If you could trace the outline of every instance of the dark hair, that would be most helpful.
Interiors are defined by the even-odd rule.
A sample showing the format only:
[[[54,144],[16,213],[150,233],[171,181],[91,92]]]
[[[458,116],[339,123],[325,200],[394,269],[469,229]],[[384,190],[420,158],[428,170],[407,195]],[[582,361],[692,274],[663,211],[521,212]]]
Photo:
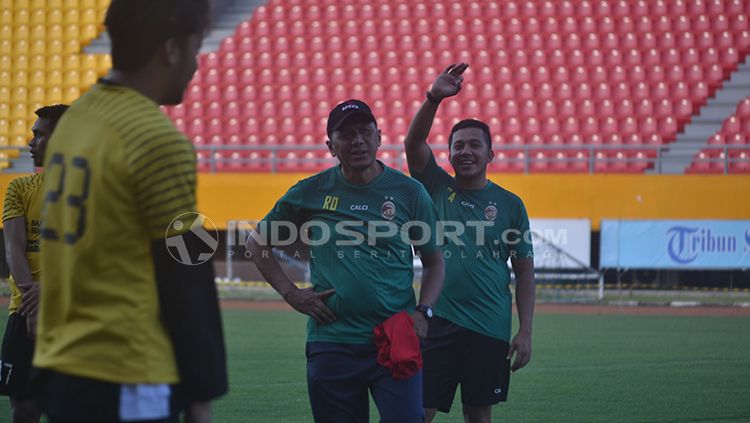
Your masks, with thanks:
[[[449,138],[449,149],[452,145],[453,137],[455,132],[462,129],[469,128],[479,128],[485,135],[485,140],[488,146],[488,149],[492,150],[492,140],[490,131],[489,127],[485,123],[475,119],[466,119],[461,121],[454,125],[451,131]]]
[[[52,123],[53,129],[57,124],[62,116],[69,107],[68,105],[61,104],[46,106],[39,109],[34,112],[40,118],[50,120]]]
[[[111,55],[114,69],[127,71],[137,69],[145,65],[162,45],[166,41],[171,38],[184,39],[193,34],[202,34],[208,29],[210,21],[210,0],[113,0],[108,8],[105,20],[105,25],[111,41]]]

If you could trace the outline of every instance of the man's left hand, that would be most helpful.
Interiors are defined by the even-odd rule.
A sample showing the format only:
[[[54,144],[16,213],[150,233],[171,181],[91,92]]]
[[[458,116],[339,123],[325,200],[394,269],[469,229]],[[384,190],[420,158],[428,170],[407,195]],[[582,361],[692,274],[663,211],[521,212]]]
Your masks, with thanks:
[[[427,335],[428,325],[428,321],[422,313],[416,310],[411,316],[414,322],[414,329],[416,334],[420,339],[424,339]]]
[[[20,315],[27,316],[36,314],[38,310],[39,304],[40,284],[37,282],[32,282],[27,285],[19,286],[19,289],[23,292],[22,301],[17,311]]]
[[[515,359],[512,364],[511,369],[514,372],[526,366],[530,360],[531,356],[531,333],[519,331],[513,339],[510,345],[507,359],[512,359],[515,352]]]

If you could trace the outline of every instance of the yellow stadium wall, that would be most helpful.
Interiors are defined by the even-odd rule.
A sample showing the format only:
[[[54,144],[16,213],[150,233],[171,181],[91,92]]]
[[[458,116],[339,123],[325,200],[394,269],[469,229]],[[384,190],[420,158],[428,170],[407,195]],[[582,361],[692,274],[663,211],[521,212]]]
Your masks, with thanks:
[[[564,175],[542,174],[532,175],[494,174],[489,177],[500,185],[520,195],[526,204],[530,217],[543,218],[590,218],[595,231],[599,229],[600,220],[604,218],[645,219],[750,219],[750,176],[699,175]],[[222,229],[229,219],[261,219],[284,192],[297,181],[309,175],[300,174],[200,174],[198,182],[198,204],[200,211],[208,216]],[[10,180],[18,175],[0,175],[0,187],[4,194]]]

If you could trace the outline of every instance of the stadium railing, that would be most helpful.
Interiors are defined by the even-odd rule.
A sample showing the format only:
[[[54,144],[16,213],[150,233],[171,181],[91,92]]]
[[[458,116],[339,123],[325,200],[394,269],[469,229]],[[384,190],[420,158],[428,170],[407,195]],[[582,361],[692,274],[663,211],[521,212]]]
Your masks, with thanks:
[[[663,153],[670,150],[687,159],[687,164],[699,153],[695,147],[674,145],[667,146],[621,145],[583,145],[510,145],[492,146],[496,157],[490,165],[490,171],[500,172],[533,173],[553,172],[572,173],[641,173],[647,169],[661,174],[664,162]],[[273,146],[218,145],[214,146],[197,146],[200,170],[212,172],[230,171],[233,164],[238,172],[247,172],[251,164],[271,173],[316,171],[336,163],[332,158],[324,156],[327,150],[324,144],[316,148],[295,145]],[[711,146],[710,150],[719,153],[714,157],[707,157],[701,160],[715,165],[712,173],[747,173],[750,168],[750,146],[725,145],[721,146]],[[385,145],[380,148],[381,160],[398,169],[406,169],[406,161],[402,145]],[[313,158],[298,157],[291,164],[284,154],[291,152],[312,152],[321,153]],[[448,168],[447,154],[437,157],[439,165]],[[252,153],[262,153],[254,159],[248,156]],[[239,153],[235,158],[222,153]]]
[[[527,145],[493,145],[495,157],[489,168],[490,172],[531,173],[642,173],[646,171],[662,174],[664,160],[663,153],[668,150],[677,153],[671,157],[684,157],[687,165],[694,161],[686,170],[691,173],[734,174],[747,174],[750,170],[750,145],[715,145],[698,147],[673,145],[666,146],[581,144],[577,145]],[[197,147],[199,171],[214,173],[222,172],[313,173],[336,164],[335,160],[327,155],[327,148],[323,145],[316,147],[293,145],[254,146],[242,145],[206,145]],[[0,168],[9,173],[26,173],[28,166],[13,167],[15,160],[29,160],[28,148],[9,146],[0,146]],[[379,151],[379,158],[387,164],[401,170],[407,170],[403,145],[383,145]],[[439,166],[449,169],[447,150],[433,146]],[[286,155],[292,152],[303,153],[315,153],[315,157],[307,158],[302,156],[291,159]],[[705,151],[714,153],[706,156]],[[254,152],[258,157],[250,157]]]

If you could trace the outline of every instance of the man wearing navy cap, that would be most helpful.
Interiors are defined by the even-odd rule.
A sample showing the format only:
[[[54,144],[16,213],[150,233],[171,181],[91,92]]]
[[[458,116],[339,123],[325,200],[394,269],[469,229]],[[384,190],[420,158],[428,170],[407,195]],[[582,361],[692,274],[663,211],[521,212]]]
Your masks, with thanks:
[[[428,194],[421,184],[375,159],[381,140],[381,134],[370,108],[360,100],[348,100],[336,106],[329,115],[327,145],[332,156],[337,157],[341,164],[296,183],[278,202],[258,226],[257,232],[249,238],[247,246],[255,263],[265,278],[294,309],[309,316],[306,347],[308,390],[315,422],[367,422],[370,391],[384,423],[423,421],[421,369],[406,379],[396,379],[389,369],[378,363],[378,350],[373,340],[373,329],[396,314],[405,311],[411,314],[415,333],[420,339],[426,335],[428,321],[443,284],[443,256],[436,244],[436,211]],[[312,289],[298,289],[282,270],[270,250],[281,241],[294,239],[296,234],[309,246]],[[415,302],[412,245],[421,257],[424,267],[419,303]]]

